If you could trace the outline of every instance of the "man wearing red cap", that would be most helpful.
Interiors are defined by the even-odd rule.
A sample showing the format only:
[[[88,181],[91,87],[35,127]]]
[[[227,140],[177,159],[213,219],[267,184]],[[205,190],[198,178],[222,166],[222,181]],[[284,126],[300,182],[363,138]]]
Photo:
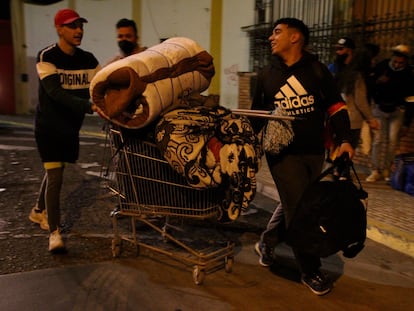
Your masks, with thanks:
[[[32,208],[29,218],[32,222],[38,223],[42,229],[49,230],[49,251],[54,252],[65,250],[65,245],[60,232],[60,195],[63,179],[63,171],[67,163],[75,163],[79,154],[79,131],[82,125],[85,113],[93,114],[92,105],[89,99],[89,84],[93,77],[100,68],[99,64],[94,55],[79,48],[83,37],[83,24],[88,21],[72,9],[62,9],[56,13],[54,20],[57,33],[59,37],[58,42],[43,49],[38,53],[36,67],[39,79],[39,88],[38,92],[39,100],[36,110],[35,121],[35,136],[38,150],[46,172],[42,181],[36,206]]]

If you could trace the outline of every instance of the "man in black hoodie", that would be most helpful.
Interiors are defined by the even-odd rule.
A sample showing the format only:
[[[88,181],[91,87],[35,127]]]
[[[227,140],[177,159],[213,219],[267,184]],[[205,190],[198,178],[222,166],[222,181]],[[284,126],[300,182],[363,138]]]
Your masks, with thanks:
[[[300,20],[293,18],[282,18],[275,22],[273,32],[269,39],[274,60],[272,64],[259,73],[252,105],[252,109],[263,110],[271,110],[282,109],[286,115],[299,117],[292,121],[293,141],[278,154],[265,153],[269,168],[278,190],[281,203],[276,209],[273,215],[255,248],[260,258],[260,265],[269,266],[273,263],[273,253],[275,246],[283,240],[283,233],[290,222],[300,198],[306,189],[318,176],[321,172],[325,156],[325,123],[327,116],[337,150],[337,156],[347,152],[352,159],[354,151],[350,143],[350,124],[346,106],[337,89],[335,81],[325,65],[319,62],[316,57],[305,50],[309,40],[309,31],[307,26]],[[301,269],[302,277],[301,281],[317,295],[327,294],[332,288],[332,283],[319,269],[321,265],[320,258],[297,249],[293,249],[297,261]],[[253,119],[252,122],[257,134],[264,125],[263,119]]]

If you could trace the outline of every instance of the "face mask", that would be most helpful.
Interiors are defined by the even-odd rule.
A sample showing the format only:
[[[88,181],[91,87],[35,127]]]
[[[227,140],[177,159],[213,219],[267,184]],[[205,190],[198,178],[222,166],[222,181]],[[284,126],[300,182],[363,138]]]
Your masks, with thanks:
[[[396,71],[396,72],[404,70],[406,66],[398,65],[400,66],[395,67],[391,59],[389,62],[389,66],[391,70]]]
[[[337,55],[336,57],[336,61],[339,63],[344,64],[345,61],[348,56],[348,54],[343,54],[341,55]]]
[[[136,48],[137,44],[133,42],[125,40],[121,40],[123,41],[119,41],[118,44],[119,48],[121,49],[124,54],[128,55],[132,53],[135,48]]]

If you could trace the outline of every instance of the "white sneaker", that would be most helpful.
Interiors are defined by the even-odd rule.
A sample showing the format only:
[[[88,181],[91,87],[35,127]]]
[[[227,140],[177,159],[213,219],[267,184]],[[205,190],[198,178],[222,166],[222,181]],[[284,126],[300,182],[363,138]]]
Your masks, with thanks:
[[[367,182],[374,182],[380,180],[382,176],[381,175],[378,171],[379,170],[373,170],[372,172],[366,179]]]
[[[56,229],[56,230],[50,233],[49,240],[49,251],[52,252],[56,252],[63,251],[65,250],[65,246],[60,233],[59,229]]]
[[[41,211],[39,210],[35,207],[33,207],[29,215],[29,219],[33,222],[39,224],[41,229],[45,230],[49,230],[48,220],[47,217],[46,210]]]
[[[384,170],[382,175],[383,175],[385,181],[388,182],[390,181],[390,171],[386,169]]]

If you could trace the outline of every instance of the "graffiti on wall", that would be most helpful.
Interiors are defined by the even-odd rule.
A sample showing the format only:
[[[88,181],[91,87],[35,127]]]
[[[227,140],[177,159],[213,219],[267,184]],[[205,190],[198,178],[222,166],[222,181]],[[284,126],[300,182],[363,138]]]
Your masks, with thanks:
[[[230,66],[225,68],[224,69],[224,74],[225,80],[227,85],[232,86],[238,86],[238,64],[234,64]]]

